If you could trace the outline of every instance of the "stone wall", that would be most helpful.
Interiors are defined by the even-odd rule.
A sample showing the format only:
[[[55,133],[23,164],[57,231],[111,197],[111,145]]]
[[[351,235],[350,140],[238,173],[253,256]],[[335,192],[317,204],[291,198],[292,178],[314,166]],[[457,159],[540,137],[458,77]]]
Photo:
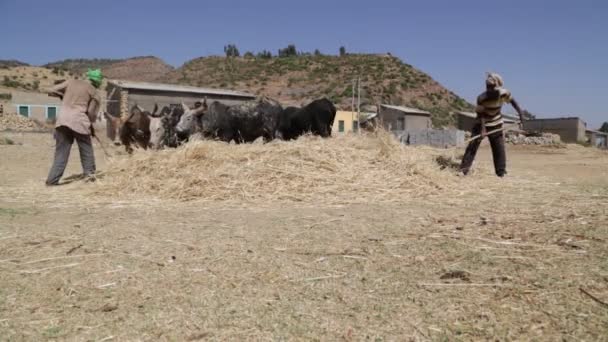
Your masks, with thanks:
[[[544,133],[536,135],[531,136],[516,132],[510,132],[506,134],[505,141],[510,144],[515,145],[562,145],[561,139],[559,135],[550,133]]]
[[[442,148],[455,147],[460,147],[464,145],[465,137],[465,132],[460,130],[452,129],[447,130],[433,129],[421,129],[423,130],[399,131],[393,132],[402,143],[409,145],[425,145]]]

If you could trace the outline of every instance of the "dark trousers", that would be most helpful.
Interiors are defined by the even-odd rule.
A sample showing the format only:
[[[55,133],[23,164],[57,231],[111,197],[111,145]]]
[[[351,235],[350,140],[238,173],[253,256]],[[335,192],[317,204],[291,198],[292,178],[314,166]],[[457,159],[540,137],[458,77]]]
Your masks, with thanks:
[[[506,157],[504,135],[502,131],[493,133],[488,136],[491,146],[495,171],[497,176],[502,177],[506,174]],[[461,170],[464,174],[468,173],[472,165],[479,147],[481,143],[482,139],[477,139],[470,142],[467,147],[461,164]],[[476,124],[472,130],[472,137],[481,134],[481,124]],[[485,128],[489,131],[502,128],[502,125],[491,128]]]
[[[80,157],[84,175],[87,176],[94,174],[96,170],[93,148],[90,135],[85,135],[77,133],[69,128],[64,126],[60,126],[55,129],[55,135],[56,144],[53,164],[49,172],[46,183],[49,184],[59,184],[58,183],[64,172],[67,165],[70,153],[74,140],[76,140],[79,149]]]

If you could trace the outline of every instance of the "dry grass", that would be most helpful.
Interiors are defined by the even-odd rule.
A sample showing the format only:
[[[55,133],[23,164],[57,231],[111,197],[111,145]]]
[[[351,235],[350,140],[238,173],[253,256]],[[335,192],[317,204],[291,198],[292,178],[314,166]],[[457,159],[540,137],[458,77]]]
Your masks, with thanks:
[[[318,340],[370,341],[535,340],[605,340],[608,333],[608,248],[608,207],[607,154],[580,147],[561,149],[509,148],[509,178],[499,179],[492,175],[488,151],[482,148],[474,177],[458,178],[448,169],[440,171],[434,160],[442,154],[449,163],[458,152],[404,148],[370,135],[361,146],[347,137],[328,140],[305,139],[296,143],[240,146],[198,142],[176,151],[145,153],[114,161],[109,174],[99,186],[75,183],[50,190],[31,180],[43,176],[49,161],[41,157],[53,149],[47,138],[35,144],[24,134],[22,146],[2,146],[3,162],[0,169],[0,336],[10,340]],[[402,188],[363,191],[360,198],[342,184],[343,193],[326,192],[320,197],[306,189],[298,202],[270,193],[249,197],[239,194],[216,198],[173,196],[177,191],[144,190],[140,186],[118,191],[120,167],[137,169],[146,160],[168,169],[171,183],[179,172],[169,167],[181,158],[190,176],[198,167],[209,172],[227,171],[226,183],[248,186],[235,175],[261,175],[269,169],[258,160],[273,161],[275,167],[290,170],[296,157],[339,169],[329,171],[304,164],[301,168],[310,176],[328,175],[341,185],[340,174],[353,177],[375,160],[381,165],[372,171],[379,175],[395,174],[379,170],[384,164],[393,169],[404,168],[398,177]],[[319,186],[295,176],[279,184],[288,190]],[[352,148],[363,155],[364,164],[347,163]],[[255,189],[268,190],[272,186],[258,183]],[[129,196],[128,191],[143,191],[139,196]],[[196,159],[187,154],[201,149]],[[376,196],[379,204],[364,200]],[[330,205],[359,201],[364,204]],[[151,200],[164,195],[172,199]],[[272,153],[286,160],[278,161]]]
[[[330,139],[304,137],[294,142],[278,142],[236,145],[209,141],[197,141],[175,150],[141,152],[128,159],[123,159],[111,164],[100,184],[98,193],[112,196],[149,195],[166,199],[189,200],[196,199],[220,201],[284,201],[335,204],[343,203],[398,202],[405,198],[422,197],[441,193],[456,183],[455,175],[440,171],[429,149],[409,148],[402,145],[385,131],[362,136],[342,136]]]

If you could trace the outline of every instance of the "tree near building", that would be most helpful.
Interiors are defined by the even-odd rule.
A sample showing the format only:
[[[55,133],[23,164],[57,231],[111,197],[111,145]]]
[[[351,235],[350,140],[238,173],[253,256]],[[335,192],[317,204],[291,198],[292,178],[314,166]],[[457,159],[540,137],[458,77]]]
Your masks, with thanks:
[[[225,46],[224,45],[224,50],[226,57],[239,57],[240,55],[239,51],[235,44],[229,44]]]
[[[346,54],[346,48],[343,46],[342,45],[339,49],[339,55],[341,56],[345,56]]]
[[[286,47],[286,48],[278,50],[278,56],[281,57],[290,57],[297,56],[298,54],[296,48],[297,47],[293,44],[291,44]]]
[[[272,53],[270,51],[264,50],[260,52],[258,52],[257,57],[257,58],[264,59],[271,59],[272,57]]]
[[[603,132],[608,133],[608,122],[604,122],[601,126],[599,130],[599,131]]]

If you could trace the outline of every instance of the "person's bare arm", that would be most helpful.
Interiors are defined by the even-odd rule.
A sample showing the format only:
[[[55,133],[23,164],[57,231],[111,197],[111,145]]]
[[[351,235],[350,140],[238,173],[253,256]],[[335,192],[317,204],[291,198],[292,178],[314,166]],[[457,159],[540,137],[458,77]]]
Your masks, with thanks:
[[[87,115],[89,119],[92,124],[97,120],[98,112],[100,106],[100,102],[101,102],[98,96],[93,96],[89,102],[87,110]]]
[[[519,114],[520,120],[523,124],[524,118],[523,111],[516,100],[514,99],[515,98],[511,99],[510,103],[517,112]]]
[[[64,94],[68,84],[68,80],[60,83],[53,86],[54,87],[49,88],[45,91],[49,96],[56,97],[63,99]]]

